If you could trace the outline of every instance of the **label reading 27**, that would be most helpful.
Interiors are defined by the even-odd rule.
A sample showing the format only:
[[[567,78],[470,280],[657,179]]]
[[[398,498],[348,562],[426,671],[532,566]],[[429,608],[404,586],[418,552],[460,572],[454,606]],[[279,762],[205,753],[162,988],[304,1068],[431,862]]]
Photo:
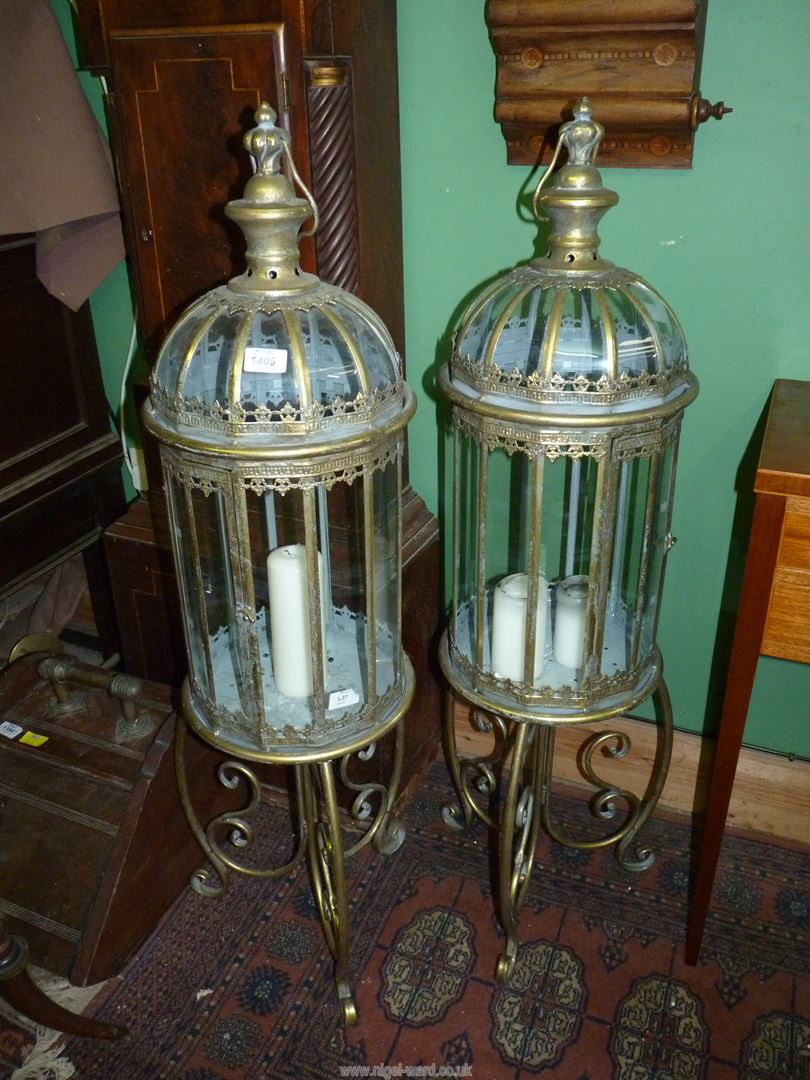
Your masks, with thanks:
[[[338,691],[332,692],[329,697],[328,710],[346,707],[359,703],[360,699],[358,694],[354,689],[348,688]]]
[[[286,373],[288,362],[288,352],[284,349],[261,347],[249,347],[245,348],[243,371],[257,373]]]

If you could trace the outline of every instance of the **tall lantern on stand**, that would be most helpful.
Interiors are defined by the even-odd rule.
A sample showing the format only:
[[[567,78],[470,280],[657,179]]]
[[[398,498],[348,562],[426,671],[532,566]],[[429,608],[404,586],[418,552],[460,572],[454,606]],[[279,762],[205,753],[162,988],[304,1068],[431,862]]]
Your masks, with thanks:
[[[181,798],[193,829],[216,874],[201,869],[191,883],[204,895],[221,895],[233,869],[269,879],[291,871],[306,851],[325,935],[335,960],[338,991],[346,1023],[357,1019],[347,979],[349,944],[344,857],[372,840],[385,852],[397,848],[404,832],[391,818],[402,759],[402,718],[413,695],[413,671],[401,644],[401,472],[405,427],[416,406],[389,334],[377,316],[361,300],[300,270],[298,236],[301,225],[318,211],[294,168],[287,133],[274,125],[275,113],[264,104],[245,142],[256,167],[243,196],[225,208],[247,237],[247,272],[202,297],[185,312],[162,347],[152,378],[144,422],[160,441],[190,672],[183,690],[183,719],[203,740],[233,756],[218,771],[225,787],[248,786],[249,806],[201,827],[189,799],[184,762],[185,726],[179,724],[176,748]],[[260,870],[239,859],[253,836],[250,815],[260,803],[261,783],[250,763],[293,765],[300,822],[298,850],[287,866]],[[354,782],[346,773],[351,755],[370,757],[375,741],[397,729],[390,785]],[[355,795],[352,812],[371,826],[346,853],[342,847],[334,770],[337,761],[345,784]],[[279,166],[284,157],[307,198],[299,198]]]
[[[478,725],[495,733],[496,747],[487,759],[459,759],[454,730],[452,694],[445,723],[446,752],[461,806],[444,810],[448,824],[469,826],[474,815],[499,830],[500,910],[507,939],[496,974],[507,979],[517,954],[517,917],[530,877],[536,840],[541,824],[555,839],[583,849],[614,843],[622,866],[641,871],[653,861],[652,852],[633,848],[635,838],[660,797],[670,757],[672,718],[656,636],[666,553],[673,543],[670,522],[678,438],[683,411],[698,393],[679,323],[663,299],[638,276],[600,257],[597,222],[619,197],[604,188],[594,160],[603,131],[583,98],[562,130],[552,167],[564,146],[569,156],[551,188],[543,190],[548,171],[535,192],[534,206],[551,220],[548,255],[501,275],[475,298],[460,321],[450,363],[440,374],[440,386],[452,402],[454,449],[451,613],[441,645],[441,665],[452,689],[475,706]],[[567,837],[550,815],[549,797],[556,726],[603,721],[632,709],[654,694],[662,721],[661,752],[644,798],[601,781],[592,758],[597,748],[621,758],[630,746],[621,732],[596,733],[584,747],[583,769],[598,791],[593,807],[599,818],[610,819],[620,798],[629,808],[620,825],[598,840]],[[484,802],[496,792],[495,767],[511,755],[509,781],[499,821]]]

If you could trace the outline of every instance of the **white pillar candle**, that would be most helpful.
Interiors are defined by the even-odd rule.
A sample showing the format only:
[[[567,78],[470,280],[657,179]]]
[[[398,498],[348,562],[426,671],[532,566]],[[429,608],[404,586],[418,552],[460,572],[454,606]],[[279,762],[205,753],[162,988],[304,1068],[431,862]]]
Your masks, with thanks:
[[[508,576],[497,583],[494,590],[491,666],[494,673],[503,678],[518,682],[523,682],[528,594],[528,576],[522,572]],[[544,578],[540,576],[538,586],[533,682],[543,673],[544,664],[548,584]]]
[[[290,698],[302,698],[313,694],[312,651],[309,614],[309,592],[305,544],[281,546],[270,553],[267,560],[270,624],[270,637],[274,679],[279,692]],[[325,633],[325,611],[328,600],[323,591],[323,555],[317,553],[321,591],[321,623],[324,648],[324,675],[326,662]]]
[[[565,666],[579,669],[582,665],[583,659],[586,608],[589,584],[586,576],[577,575],[565,579],[559,583],[556,589],[556,612],[554,629],[553,648],[556,661]]]

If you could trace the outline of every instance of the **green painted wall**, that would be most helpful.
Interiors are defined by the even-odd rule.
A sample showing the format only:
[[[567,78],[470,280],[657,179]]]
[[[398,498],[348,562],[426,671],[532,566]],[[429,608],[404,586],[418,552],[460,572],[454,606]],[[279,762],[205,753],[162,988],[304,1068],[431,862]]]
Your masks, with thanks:
[[[736,602],[732,572],[723,602],[737,499],[736,475],[775,378],[810,378],[810,306],[805,298],[810,272],[807,202],[810,167],[810,87],[806,45],[810,37],[810,6],[803,0],[763,6],[758,0],[710,0],[701,90],[713,101],[723,99],[736,110],[719,124],[713,121],[699,132],[691,171],[606,170],[606,182],[620,193],[621,204],[608,214],[601,229],[604,255],[646,277],[667,297],[681,318],[703,391],[686,416],[682,438],[673,530],[679,541],[669,558],[660,639],[678,727],[710,731],[722,680],[711,672],[722,613]],[[433,379],[438,362],[446,360],[448,333],[473,290],[496,273],[532,255],[534,227],[520,218],[516,201],[531,180],[529,169],[506,165],[504,140],[492,118],[495,65],[480,4],[467,0],[400,0],[398,7],[405,249],[406,341],[409,380],[420,395],[420,409],[411,426],[411,477],[432,508],[441,512],[446,494],[438,476],[446,455],[438,436]],[[748,723],[746,742],[810,756],[810,666],[762,659]]]
[[[606,180],[622,197],[602,226],[605,256],[642,274],[664,294],[681,317],[703,392],[687,414],[682,438],[674,524],[679,541],[670,556],[660,637],[678,727],[711,730],[723,679],[712,673],[717,639],[734,611],[742,531],[734,532],[738,472],[775,378],[810,378],[810,308],[804,295],[810,275],[807,197],[810,168],[810,84],[805,46],[810,37],[810,5],[800,0],[765,6],[758,0],[711,0],[701,88],[712,101],[722,98],[736,110],[720,124],[711,121],[698,135],[694,167],[691,171],[606,170]],[[503,138],[492,118],[495,65],[485,26],[483,0],[398,0],[408,373],[421,403],[411,429],[411,479],[433,510],[443,514],[447,465],[433,385],[436,366],[446,358],[449,333],[470,295],[487,279],[532,254],[534,227],[518,213],[518,199],[533,181],[529,169],[506,166]],[[747,743],[810,756],[810,666],[762,659],[745,739]],[[131,307],[123,265],[104,282],[91,300],[107,387],[115,406],[131,328]],[[51,0],[68,37],[71,33],[67,0]],[[95,109],[101,110],[101,92],[95,80],[86,80]]]

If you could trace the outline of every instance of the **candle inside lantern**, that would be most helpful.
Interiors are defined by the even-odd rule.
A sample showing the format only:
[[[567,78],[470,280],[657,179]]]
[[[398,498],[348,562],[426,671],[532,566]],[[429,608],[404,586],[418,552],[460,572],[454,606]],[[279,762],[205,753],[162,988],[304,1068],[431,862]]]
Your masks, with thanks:
[[[526,573],[517,573],[506,577],[496,584],[494,592],[491,662],[493,672],[499,676],[519,682],[523,682],[529,581]],[[533,682],[543,673],[546,636],[547,586],[546,580],[540,576],[538,584]]]
[[[279,692],[290,698],[302,698],[313,694],[312,649],[309,610],[309,586],[305,545],[296,544],[278,547],[267,558],[271,649],[274,679]],[[325,615],[327,599],[324,593],[323,557],[318,551],[318,562],[321,599],[321,628],[324,651],[324,674],[326,667],[326,625]]]
[[[556,610],[553,645],[555,658],[560,664],[574,668],[581,668],[583,661],[586,610],[589,583],[587,576],[575,575],[565,579],[558,584],[556,591]]]

